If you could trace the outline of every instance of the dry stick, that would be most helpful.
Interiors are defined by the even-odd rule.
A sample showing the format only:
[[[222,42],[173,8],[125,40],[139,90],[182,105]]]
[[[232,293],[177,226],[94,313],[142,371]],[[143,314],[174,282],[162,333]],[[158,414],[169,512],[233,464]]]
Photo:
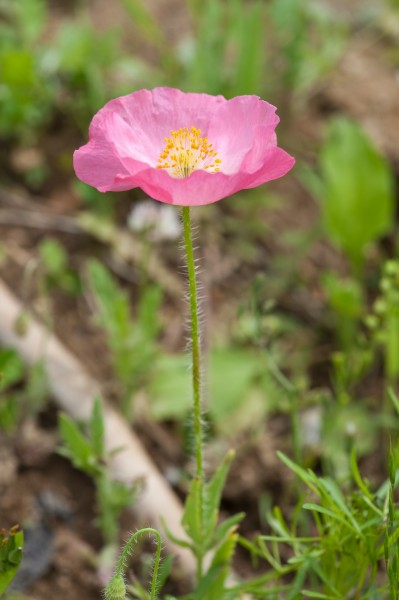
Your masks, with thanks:
[[[0,344],[14,348],[28,365],[43,360],[49,386],[59,407],[76,420],[88,420],[91,414],[94,398],[101,393],[100,385],[88,374],[80,363],[62,344],[59,340],[33,317],[29,316],[26,333],[22,336],[16,332],[15,324],[18,318],[25,312],[22,304],[0,280]],[[130,483],[140,478],[144,478],[144,486],[135,504],[131,508],[141,522],[148,523],[162,531],[161,516],[165,519],[169,529],[176,537],[185,538],[181,523],[183,509],[179,500],[170,488],[129,426],[111,406],[105,403],[104,410],[106,449],[110,452],[118,447],[122,449],[109,459],[110,470],[114,478]],[[190,577],[194,575],[196,566],[193,555],[186,549],[178,547],[167,539],[166,543],[169,551],[178,556],[183,571]]]
[[[53,214],[37,210],[30,210],[14,208],[0,208],[0,226],[22,227],[32,229],[57,231],[72,234],[82,234],[82,231],[74,218],[66,216]]]

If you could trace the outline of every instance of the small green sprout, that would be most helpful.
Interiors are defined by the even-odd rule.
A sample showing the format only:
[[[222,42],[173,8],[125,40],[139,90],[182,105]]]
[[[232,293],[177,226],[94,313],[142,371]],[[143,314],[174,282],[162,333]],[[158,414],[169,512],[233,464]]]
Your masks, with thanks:
[[[4,529],[0,529],[0,596],[5,592],[17,572],[23,557],[24,536],[19,526],[20,525],[14,525],[8,532]]]

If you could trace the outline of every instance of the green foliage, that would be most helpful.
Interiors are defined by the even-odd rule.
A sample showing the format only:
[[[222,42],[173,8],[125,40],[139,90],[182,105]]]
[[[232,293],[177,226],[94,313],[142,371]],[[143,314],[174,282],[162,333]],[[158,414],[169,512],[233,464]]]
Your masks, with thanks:
[[[118,31],[96,32],[87,18],[78,21],[64,22],[49,51],[53,64],[57,66],[57,71],[62,77],[62,84],[70,92],[66,99],[67,103],[65,107],[73,116],[75,121],[85,129],[91,116],[112,97],[131,92],[135,87],[140,87],[140,82],[148,85],[149,79],[147,75],[149,68],[140,59],[124,55],[120,48],[120,35]]]
[[[208,408],[209,416],[218,431],[231,434],[244,429],[259,421],[281,401],[281,393],[267,372],[265,359],[261,352],[252,349],[231,346],[211,349],[209,357],[209,397]],[[187,357],[183,355],[165,355],[159,357],[156,369],[150,383],[150,405],[152,415],[158,419],[185,419],[191,407],[189,391],[190,375],[187,369]]]
[[[46,238],[39,246],[39,253],[41,264],[45,279],[44,284],[49,294],[55,288],[60,288],[65,292],[75,295],[80,292],[80,283],[76,272],[70,268],[67,252],[63,246],[57,240],[50,238]]]
[[[324,192],[321,204],[326,231],[331,238],[347,255],[356,273],[362,268],[366,249],[372,243],[393,229],[394,193],[393,174],[387,161],[376,149],[358,125],[348,119],[338,118],[331,121],[328,138],[321,151],[320,165]]]
[[[214,555],[209,569],[205,576],[201,579],[195,592],[191,599],[195,600],[219,600],[225,597],[224,594],[226,590],[225,584],[231,567],[232,560],[238,539],[238,536],[233,526],[228,532],[223,541],[217,549]]]
[[[291,572],[293,579],[287,590],[289,598],[303,597],[337,599],[351,597],[367,598],[384,597],[397,585],[393,571],[397,577],[396,554],[398,550],[398,537],[394,532],[399,520],[399,512],[393,501],[395,475],[398,465],[396,451],[391,454],[391,479],[384,487],[374,493],[367,482],[360,477],[354,449],[351,458],[351,467],[354,489],[345,495],[335,481],[327,477],[319,477],[310,469],[305,470],[286,456],[279,453],[281,459],[308,488],[311,500],[301,507],[312,515],[312,528],[317,533],[303,536],[299,531],[301,524],[295,518],[289,527],[278,508],[268,515],[268,521],[273,531],[272,535],[260,536],[255,544],[242,542],[255,556],[262,556],[272,566],[276,580]],[[285,566],[282,560],[280,550],[281,545],[288,546],[291,556]],[[382,559],[387,563],[387,577],[384,582],[377,573]]]
[[[328,404],[323,415],[321,437],[323,443],[321,450],[324,460],[324,471],[330,472],[339,481],[344,480],[349,476],[350,470],[349,454],[352,447],[356,447],[358,454],[361,458],[374,449],[377,439],[377,435],[381,432],[382,420],[379,415],[375,415],[366,399],[359,402],[349,401],[345,404],[340,404],[333,400]]]
[[[157,63],[122,51],[120,30],[95,31],[85,11],[80,10],[72,18],[63,20],[51,39],[42,41],[48,18],[46,3],[42,0],[0,0],[0,13],[4,18],[0,30],[0,68],[2,75],[0,94],[0,136],[24,140],[51,124],[60,115],[67,115],[71,122],[85,130],[92,115],[109,99],[142,87],[150,87],[164,83],[192,91],[223,93],[227,96],[254,93],[261,95],[270,87],[270,77],[265,78],[265,71],[276,71],[268,54],[268,42],[274,28],[277,32],[278,56],[285,55],[286,81],[300,90],[307,90],[337,60],[345,33],[338,23],[331,29],[331,14],[307,1],[305,9],[297,0],[276,1],[270,9],[260,0],[228,0],[207,0],[200,5],[194,0],[186,3],[192,18],[193,34],[184,36],[173,45],[167,42],[161,27],[142,0],[120,0],[121,4],[147,43],[152,44],[157,52]],[[48,176],[45,171],[37,173],[40,180]],[[303,35],[310,27],[313,36]]]
[[[0,355],[0,371],[1,375],[0,380],[0,392],[4,392],[6,388],[14,385],[22,379],[24,371],[24,368],[22,360],[16,352],[10,349],[2,349]]]
[[[114,370],[120,387],[121,407],[126,417],[131,418],[131,405],[134,393],[147,382],[154,368],[157,358],[158,352],[156,340],[159,332],[159,324],[158,311],[162,298],[162,293],[159,287],[149,287],[145,289],[139,301],[136,312],[136,319],[132,320],[130,301],[127,292],[120,287],[105,267],[95,260],[91,260],[88,264],[88,273],[90,286],[95,298],[97,311],[96,322],[105,332]]]
[[[237,527],[244,517],[244,513],[239,513],[230,517],[224,521],[219,522],[219,512],[222,493],[231,463],[234,457],[234,452],[230,451],[209,481],[204,482],[203,488],[197,478],[193,477],[185,504],[182,525],[190,541],[177,539],[167,528],[167,523],[164,524],[169,538],[175,543],[184,548],[190,548],[197,560],[197,564],[202,565],[204,557],[208,552],[212,552],[213,558],[205,573],[199,568],[197,586],[195,591],[187,597],[187,600],[217,600],[225,597],[227,579],[231,568],[231,564],[238,539],[236,532]]]
[[[44,0],[16,0],[12,2],[0,0],[0,14],[4,19],[0,26],[0,68],[2,84],[0,90],[0,135],[6,138],[29,139],[42,128],[48,126],[57,113],[69,114],[72,121],[85,129],[93,113],[112,97],[130,92],[134,88],[151,85],[153,78],[150,65],[136,57],[125,56],[120,47],[120,37],[117,31],[96,32],[86,18],[64,20],[51,41],[43,42],[42,35],[47,23],[48,9]]]
[[[211,397],[210,402],[210,414],[221,431],[237,430],[246,426],[250,427],[252,423],[265,417],[266,413],[272,409],[278,401],[278,393],[270,377],[268,377],[264,359],[261,353],[248,348],[215,348],[212,352],[209,376]]]
[[[156,599],[171,573],[173,562],[173,556],[171,555],[163,557],[160,564],[155,585],[156,593]],[[151,600],[151,592],[147,590],[147,586],[139,581],[138,577],[133,577],[133,582],[127,585],[127,592],[130,594],[128,598],[134,598],[140,600]],[[143,578],[147,581],[153,574],[153,562],[150,560],[146,560],[144,565],[145,571]],[[170,596],[164,596],[165,600]]]
[[[122,51],[120,30],[96,32],[87,14],[81,10],[68,20],[64,18],[50,40],[43,40],[49,10],[44,0],[0,0],[0,13],[3,19],[0,29],[0,68],[2,75],[0,94],[0,133],[3,137],[24,140],[51,124],[60,115],[67,115],[71,122],[85,130],[92,115],[109,99],[143,87],[150,87],[164,83],[192,91],[223,93],[227,96],[254,93],[261,95],[270,87],[270,77],[265,78],[265,72],[276,72],[269,48],[277,43],[278,51],[272,51],[280,57],[284,55],[284,81],[303,93],[335,63],[340,52],[345,34],[340,23],[333,23],[330,12],[314,3],[291,0],[275,1],[269,9],[262,0],[228,0],[207,0],[200,4],[195,0],[186,3],[192,19],[193,35],[188,33],[172,45],[167,42],[162,27],[152,15],[142,0],[119,0],[122,6],[147,43],[152,44],[157,52],[157,63]],[[277,31],[276,41],[269,43],[273,30]],[[313,35],[304,35],[310,28]],[[44,171],[39,177],[48,177]]]
[[[132,504],[137,491],[137,485],[128,485],[117,480],[111,479],[108,464],[109,457],[106,453],[104,439],[104,422],[101,401],[98,397],[94,403],[90,421],[87,426],[87,433],[65,414],[61,414],[59,418],[59,430],[63,445],[60,449],[60,453],[68,458],[76,468],[86,473],[93,479],[96,489],[99,526],[107,544],[114,544],[119,531],[118,518],[123,509]]]
[[[220,1],[206,0],[194,20],[196,27],[195,37],[191,41],[191,52],[182,55],[185,70],[182,76],[182,86],[194,91],[205,91],[209,93],[223,93],[229,96],[239,94],[261,93],[263,86],[263,72],[265,65],[265,31],[266,21],[264,4],[256,0],[246,3],[241,0],[231,0],[226,3]]]
[[[166,74],[165,81],[187,90],[217,94],[222,93],[228,96],[239,94],[261,93],[264,87],[265,49],[266,28],[267,24],[264,3],[259,0],[252,0],[248,3],[241,0],[230,0],[226,2],[219,0],[206,0],[200,5],[194,0],[187,4],[191,14],[194,33],[190,38],[188,34],[174,48],[165,43],[163,32],[141,0],[121,0],[122,4],[136,25],[149,42],[158,48],[160,56],[160,62]]]
[[[165,40],[161,29],[149,11],[140,0],[121,0],[121,4],[123,5],[130,17],[146,38],[156,45],[160,47],[164,50],[166,45],[166,40]]]
[[[81,470],[94,477],[101,472],[101,466],[94,450],[94,443],[84,435],[75,422],[65,414],[61,414],[59,420],[60,435],[64,445],[60,452],[69,458],[77,469]]]
[[[20,356],[13,350],[5,348],[0,350],[0,430],[10,433],[15,431],[24,419],[35,415],[41,411],[48,397],[48,389],[46,376],[43,366],[41,362],[35,364],[28,369],[26,369]]]
[[[343,21],[338,20],[336,13],[325,4],[309,0],[271,0],[269,11],[269,16],[272,26],[270,30],[275,39],[279,49],[275,54],[283,63],[282,82],[291,89],[298,98],[303,98],[317,82],[335,66],[343,51],[345,42],[347,38],[347,27]]]
[[[371,332],[374,341],[377,347],[383,347],[386,377],[391,384],[396,382],[399,376],[399,261],[395,260],[390,260],[385,263],[383,270],[383,274],[380,283],[380,294],[374,302],[372,313],[365,320],[366,324]]]
[[[164,63],[175,85],[191,90],[231,96],[242,94],[262,94],[267,90],[270,97],[270,76],[265,77],[265,70],[279,72],[283,61],[283,83],[302,96],[327,72],[334,66],[342,51],[347,29],[342,23],[334,20],[331,12],[315,3],[296,0],[277,0],[269,7],[259,0],[247,2],[240,0],[207,0],[200,4],[195,0],[187,4],[191,11],[194,33],[192,37],[183,38],[175,50],[162,46],[161,56],[166,58]],[[162,41],[162,32],[139,0],[121,0],[147,38],[159,47]],[[273,64],[271,51],[280,58],[277,68]]]
[[[127,560],[132,553],[139,537],[145,534],[150,534],[155,537],[157,546],[152,567],[151,588],[148,592],[138,581],[127,588],[135,598],[142,600],[156,600],[168,574],[170,573],[170,568],[171,564],[170,560],[166,560],[162,569],[161,554],[162,540],[159,532],[155,529],[148,527],[139,530],[132,534],[124,545],[116,566],[115,574],[108,583],[105,590],[105,598],[111,600],[125,600],[126,594],[126,588],[124,584],[123,577],[124,573],[127,568]]]
[[[0,596],[5,592],[17,572],[23,557],[24,539],[23,533],[18,526],[13,526],[8,533],[5,529],[0,529]]]
[[[328,301],[333,311],[334,324],[340,344],[341,348],[348,349],[354,342],[357,333],[361,318],[364,312],[364,293],[362,288],[358,282],[352,278],[341,278],[333,272],[324,273],[323,281],[324,289],[326,293]]]
[[[225,459],[218,468],[210,481],[205,484],[203,491],[203,498],[200,497],[200,488],[198,480],[194,478],[191,483],[189,493],[186,501],[184,514],[182,522],[184,528],[188,536],[193,542],[192,548],[195,553],[202,557],[205,556],[206,552],[214,547],[224,538],[227,532],[225,526],[221,525],[217,528],[218,515],[222,492],[231,462],[235,454],[231,452],[226,455]],[[229,529],[243,517],[243,515],[236,515],[234,524],[229,521]],[[198,518],[199,510],[203,510],[203,518],[201,523]]]
[[[0,12],[5,17],[0,27],[0,68],[2,84],[0,90],[0,135],[7,137],[22,137],[46,123],[51,112],[51,104],[53,100],[53,91],[48,84],[45,67],[44,52],[39,43],[39,39],[46,22],[46,14],[45,5],[42,0],[18,0],[9,4],[3,0],[0,4]]]
[[[237,40],[237,46],[235,50],[235,62],[233,70],[235,74],[229,87],[229,92],[232,96],[243,94],[261,93],[264,82],[263,72],[265,67],[265,17],[264,4],[258,0],[246,5],[236,0],[232,2],[233,14],[231,21],[231,33],[232,39]]]

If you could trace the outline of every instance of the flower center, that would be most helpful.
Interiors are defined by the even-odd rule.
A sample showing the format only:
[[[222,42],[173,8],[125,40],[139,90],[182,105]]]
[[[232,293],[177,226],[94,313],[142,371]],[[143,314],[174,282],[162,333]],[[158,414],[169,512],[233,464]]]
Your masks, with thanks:
[[[194,171],[200,169],[206,170],[211,173],[220,171],[219,165],[222,162],[220,158],[217,158],[218,152],[214,150],[213,144],[210,144],[207,137],[201,137],[201,130],[194,127],[189,128],[185,127],[175,131],[170,131],[171,138],[164,137],[166,145],[159,157],[157,167],[159,169],[166,169],[170,175],[179,178],[183,178],[187,177]]]

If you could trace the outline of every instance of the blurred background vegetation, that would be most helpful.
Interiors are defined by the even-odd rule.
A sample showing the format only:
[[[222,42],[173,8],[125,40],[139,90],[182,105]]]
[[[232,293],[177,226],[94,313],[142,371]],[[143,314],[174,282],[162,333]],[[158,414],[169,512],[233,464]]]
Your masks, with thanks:
[[[201,283],[206,293],[204,336],[208,359],[208,437],[211,468],[231,444],[239,448],[225,496],[226,511],[236,507],[249,513],[243,530],[250,533],[274,524],[269,508],[278,502],[289,516],[299,493],[274,453],[279,449],[294,457],[298,464],[335,479],[350,493],[354,448],[365,478],[376,488],[388,477],[388,437],[396,441],[398,422],[392,402],[399,379],[399,273],[397,215],[399,99],[398,78],[399,5],[397,0],[347,2],[299,0],[189,0],[185,1],[95,0],[0,0],[0,275],[102,382],[107,394],[142,434],[156,461],[179,492],[186,490],[190,428],[187,419],[190,401],[184,330],[180,317],[184,306],[177,211],[144,198],[142,191],[104,195],[76,180],[72,167],[72,151],[85,142],[91,117],[108,99],[146,87],[166,85],[192,91],[226,95],[256,94],[276,105],[282,121],[278,128],[279,144],[298,159],[295,169],[283,180],[196,211],[201,259]],[[13,350],[0,350],[0,428],[8,442],[21,434],[25,422],[48,427],[52,407],[40,366],[29,373]],[[94,453],[99,465],[94,478],[102,523],[119,515],[107,502],[100,452]],[[63,424],[64,455],[73,458]],[[118,535],[108,522],[103,539]]]

